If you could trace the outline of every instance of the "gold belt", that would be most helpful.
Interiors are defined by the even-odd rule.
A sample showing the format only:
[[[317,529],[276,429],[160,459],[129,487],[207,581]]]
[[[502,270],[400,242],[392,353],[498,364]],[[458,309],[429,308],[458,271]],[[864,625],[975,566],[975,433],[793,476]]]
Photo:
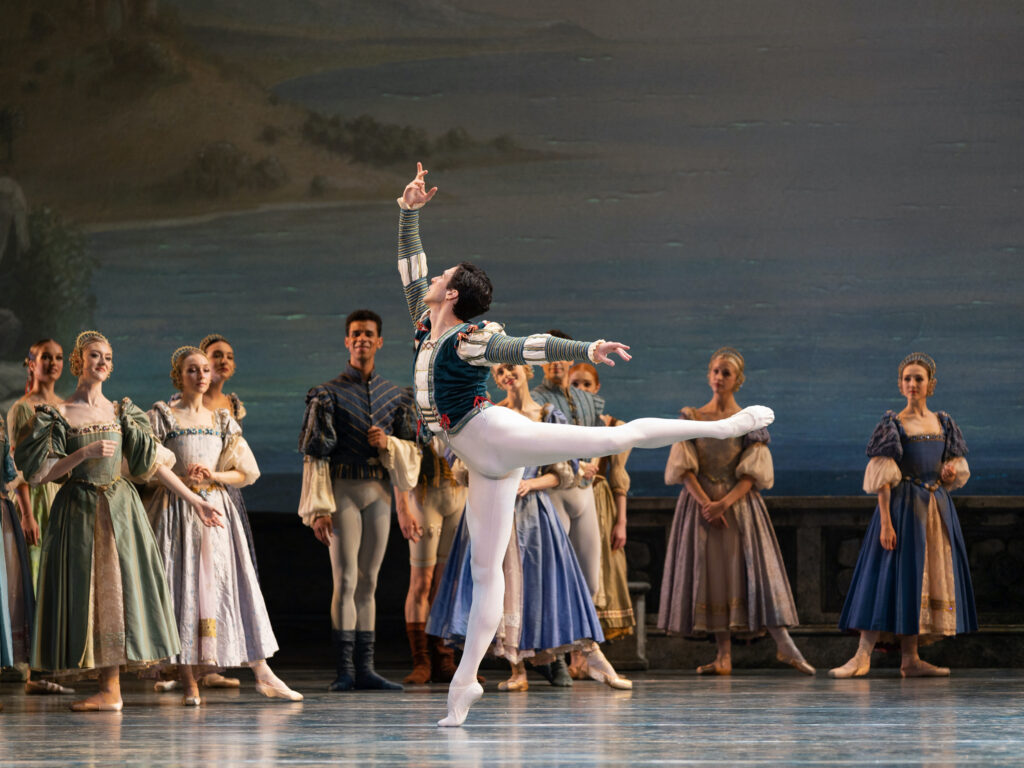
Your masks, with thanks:
[[[933,493],[938,490],[941,486],[939,483],[927,483],[917,478],[905,475],[902,479],[905,481],[915,484]]]
[[[98,484],[83,478],[71,477],[68,482],[72,482],[78,484],[88,486],[99,492],[104,493],[124,479],[120,476],[116,476],[113,480],[106,484]]]
[[[204,499],[204,500],[208,498],[210,491],[217,490],[225,491],[225,487],[223,484],[216,482],[212,482],[201,485],[203,486],[194,485],[190,485],[189,489]]]

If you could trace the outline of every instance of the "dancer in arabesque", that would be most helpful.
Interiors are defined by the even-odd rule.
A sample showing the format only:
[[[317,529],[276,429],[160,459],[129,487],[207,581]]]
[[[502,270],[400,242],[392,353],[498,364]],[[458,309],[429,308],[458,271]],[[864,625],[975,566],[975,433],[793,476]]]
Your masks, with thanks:
[[[472,543],[473,599],[461,661],[448,691],[448,715],[437,723],[442,726],[461,726],[472,704],[484,693],[475,676],[481,660],[493,640],[503,609],[502,561],[511,535],[514,503],[525,466],[546,465],[581,456],[605,456],[633,448],[656,448],[699,437],[733,438],[769,424],[775,419],[770,408],[753,405],[729,418],[714,422],[645,418],[614,427],[595,428],[535,422],[509,409],[493,407],[486,399],[486,381],[491,364],[539,364],[553,359],[615,364],[610,355],[629,361],[628,346],[614,341],[569,341],[541,333],[519,338],[506,336],[500,324],[482,321],[472,326],[468,321],[489,310],[493,288],[484,270],[468,262],[458,263],[428,281],[426,257],[418,233],[419,210],[434,197],[438,188],[426,189],[422,164],[418,164],[417,174],[398,200],[400,212],[398,264],[415,332],[415,396],[423,427],[438,435],[469,468],[469,488],[465,519]]]

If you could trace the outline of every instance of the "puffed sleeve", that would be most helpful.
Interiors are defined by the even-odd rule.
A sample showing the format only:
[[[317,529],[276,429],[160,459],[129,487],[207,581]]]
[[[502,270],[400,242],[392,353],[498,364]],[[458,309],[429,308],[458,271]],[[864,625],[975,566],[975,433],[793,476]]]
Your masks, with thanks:
[[[299,449],[304,455],[319,458],[329,458],[335,450],[338,438],[335,428],[333,400],[328,391],[320,385],[309,390],[306,397],[306,409],[302,429],[299,440]]]
[[[902,473],[896,461],[886,456],[875,456],[870,459],[865,471],[863,485],[863,490],[869,494],[876,494],[884,487],[897,485],[902,480]]]
[[[254,484],[261,474],[253,454],[242,434],[242,428],[226,409],[220,409],[218,413],[224,433],[224,444],[216,471],[221,472],[233,470],[241,472],[244,477],[242,482],[235,487],[243,487]]]
[[[15,448],[15,462],[31,485],[38,485],[57,461],[66,456],[66,435],[67,423],[56,409],[48,405],[37,405],[33,417],[19,433],[19,441]]]
[[[336,510],[336,504],[334,499],[329,460],[306,455],[304,459],[301,492],[298,513],[304,524],[311,527],[315,519],[326,516],[331,516]]]
[[[393,436],[387,436],[387,449],[378,452],[381,463],[387,469],[392,485],[402,491],[412,490],[416,485],[419,476],[422,453],[418,445],[414,442],[397,438]]]
[[[171,428],[171,422],[172,418],[168,403],[161,401],[157,401],[147,413],[152,433],[156,440],[162,444]]]
[[[19,433],[23,431],[32,420],[34,413],[33,407],[24,402],[15,402],[8,412],[5,428],[7,432],[9,450],[10,454],[19,441]],[[21,471],[17,470],[14,478],[11,482],[11,487],[15,488],[27,483]]]
[[[871,458],[878,457],[887,457],[897,462],[901,460],[903,451],[895,412],[890,410],[885,413],[872,434],[866,449],[866,455]]]
[[[459,357],[472,365],[487,366],[492,363],[486,358],[487,347],[493,337],[504,334],[504,326],[496,322],[485,322],[482,327],[478,327],[463,338],[459,340],[457,351]]]
[[[948,413],[940,411],[937,415],[943,428],[945,436],[945,442],[943,454],[943,462],[948,462],[955,458],[961,458],[966,456],[968,452],[965,440],[959,427]]]
[[[160,465],[172,468],[176,462],[176,456],[161,444],[154,436],[149,416],[128,399],[124,398],[119,404],[119,420],[122,432],[122,472],[136,482],[143,483],[151,482]]]
[[[664,480],[666,485],[673,485],[682,484],[687,473],[699,471],[699,460],[693,440],[673,443],[665,469]],[[686,408],[681,409],[680,418],[692,419],[692,409]]]
[[[756,490],[767,490],[772,488],[774,483],[774,476],[773,463],[767,440],[757,440],[751,442],[742,453],[736,468],[735,475],[738,480],[746,476],[752,477]],[[767,439],[767,430],[757,430],[757,432],[764,432]]]
[[[247,412],[243,402],[236,393],[230,393],[229,398],[232,404],[232,414],[231,414],[236,421],[240,422],[247,416]]]

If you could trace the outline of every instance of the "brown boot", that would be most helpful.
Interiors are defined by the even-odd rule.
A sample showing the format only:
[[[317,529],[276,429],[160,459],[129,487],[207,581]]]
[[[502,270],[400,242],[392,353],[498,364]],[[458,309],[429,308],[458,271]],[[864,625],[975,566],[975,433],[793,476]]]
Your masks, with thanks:
[[[453,648],[444,644],[442,639],[434,636],[429,636],[430,646],[430,656],[431,678],[434,683],[450,683],[456,671],[456,667]]]
[[[431,661],[428,649],[428,641],[425,632],[425,623],[407,623],[407,633],[412,654],[413,666],[412,672],[404,678],[403,682],[407,684],[425,684],[431,681]]]

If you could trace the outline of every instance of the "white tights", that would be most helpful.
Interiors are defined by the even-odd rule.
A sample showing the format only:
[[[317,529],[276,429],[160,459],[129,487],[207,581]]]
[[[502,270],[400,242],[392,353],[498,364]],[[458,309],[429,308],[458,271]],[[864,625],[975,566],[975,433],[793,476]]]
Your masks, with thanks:
[[[772,422],[771,410],[755,406],[721,421],[643,418],[615,427],[592,427],[536,422],[507,408],[491,406],[474,417],[450,441],[451,448],[469,469],[469,480],[466,519],[471,542],[471,569],[473,581],[473,594],[462,658],[451,684],[452,688],[466,687],[475,682],[478,667],[497,630],[503,607],[504,584],[502,562],[513,528],[513,512],[517,489],[525,466],[543,466],[579,456],[602,456],[620,453],[631,448],[657,448],[696,438],[726,438],[738,436]]]

